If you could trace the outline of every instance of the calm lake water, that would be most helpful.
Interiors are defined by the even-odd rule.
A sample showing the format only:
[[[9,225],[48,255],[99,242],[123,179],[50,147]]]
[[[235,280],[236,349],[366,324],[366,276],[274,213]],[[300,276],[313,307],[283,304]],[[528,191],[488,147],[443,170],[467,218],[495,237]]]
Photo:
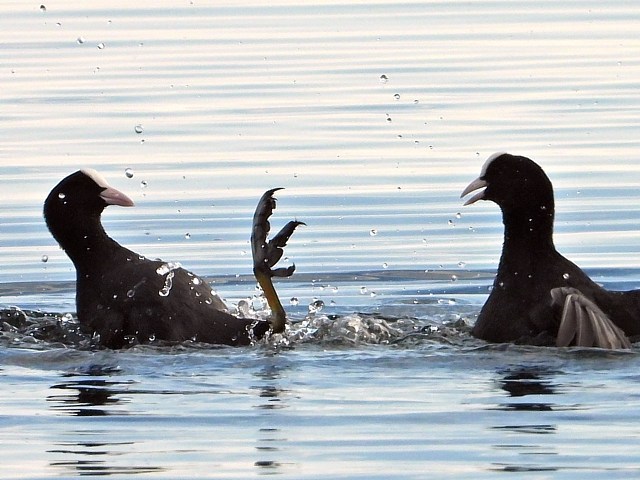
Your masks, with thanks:
[[[487,295],[500,254],[502,227],[498,207],[485,203],[463,208],[459,195],[490,154],[503,150],[531,157],[543,166],[555,185],[557,209],[556,242],[559,249],[609,288],[640,288],[640,4],[624,1],[335,2],[213,2],[184,0],[38,3],[8,0],[0,4],[0,300],[3,324],[0,340],[0,460],[3,478],[98,476],[250,478],[267,475],[299,479],[486,478],[524,475],[528,478],[640,478],[640,349],[615,354],[592,349],[556,349],[484,344],[467,333]],[[175,261],[208,278],[233,309],[265,314],[251,275],[250,223],[255,203],[265,189],[283,187],[272,223],[276,228],[294,217],[307,223],[290,241],[285,262],[296,262],[297,275],[276,284],[293,324],[286,337],[248,348],[215,348],[201,345],[141,346],[122,351],[91,351],[74,343],[74,269],[47,231],[41,216],[43,198],[60,179],[82,167],[93,167],[137,202],[134,209],[109,208],[102,217],[107,230],[116,240],[148,257]]]

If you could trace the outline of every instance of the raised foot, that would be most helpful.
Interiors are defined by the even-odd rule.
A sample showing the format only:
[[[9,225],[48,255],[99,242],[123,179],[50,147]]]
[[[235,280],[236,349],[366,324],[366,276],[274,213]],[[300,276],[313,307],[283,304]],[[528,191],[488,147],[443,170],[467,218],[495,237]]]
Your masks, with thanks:
[[[631,348],[631,344],[625,333],[611,321],[607,315],[592,301],[575,288],[565,287],[551,289],[552,306],[562,307],[562,315],[556,343],[559,346],[568,346],[572,344],[583,347],[597,347],[609,349],[626,349]]]
[[[253,268],[254,274],[264,293],[272,313],[270,321],[273,332],[279,333],[285,330],[286,315],[272,281],[272,277],[289,277],[295,272],[295,264],[285,268],[273,268],[283,256],[285,246],[290,237],[299,225],[306,225],[302,222],[296,221],[289,221],[271,240],[267,240],[270,229],[269,219],[276,207],[276,200],[272,195],[282,188],[277,188],[266,191],[259,201],[254,214],[252,228],[251,241],[253,260]]]

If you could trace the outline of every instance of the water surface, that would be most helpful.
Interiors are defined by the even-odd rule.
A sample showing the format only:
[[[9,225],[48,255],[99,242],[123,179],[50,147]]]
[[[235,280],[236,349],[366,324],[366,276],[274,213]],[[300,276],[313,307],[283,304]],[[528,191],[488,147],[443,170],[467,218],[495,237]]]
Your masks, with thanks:
[[[556,242],[559,249],[609,288],[639,288],[640,78],[640,6],[624,1],[565,3],[547,1],[391,2],[210,2],[166,0],[135,4],[117,0],[107,5],[73,1],[38,4],[11,1],[0,4],[0,266],[0,299],[5,321],[0,340],[0,440],[4,478],[36,478],[86,475],[245,478],[269,474],[293,478],[475,478],[526,473],[528,478],[627,478],[639,475],[638,349],[625,353],[486,345],[467,333],[488,293],[500,253],[502,228],[498,209],[490,203],[463,208],[459,194],[492,152],[504,150],[534,158],[549,173],[556,191]],[[293,325],[287,337],[274,344],[235,349],[200,346],[139,346],[120,352],[87,350],[68,336],[74,327],[74,268],[49,235],[40,215],[43,198],[61,178],[82,167],[94,167],[137,202],[135,209],[108,208],[103,217],[106,230],[121,243],[149,257],[176,261],[209,279],[230,305],[264,312],[251,275],[249,227],[255,203],[265,189],[284,186],[272,224],[278,226],[295,217],[308,223],[290,241],[285,262],[297,264],[297,276],[277,284]]]

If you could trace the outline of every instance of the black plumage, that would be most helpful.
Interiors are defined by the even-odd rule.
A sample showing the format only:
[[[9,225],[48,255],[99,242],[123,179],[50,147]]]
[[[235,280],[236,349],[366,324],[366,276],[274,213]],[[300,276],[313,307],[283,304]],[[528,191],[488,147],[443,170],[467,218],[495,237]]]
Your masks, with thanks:
[[[76,267],[76,295],[77,315],[80,322],[89,332],[98,334],[100,344],[112,348],[119,348],[134,342],[144,343],[154,339],[180,342],[187,340],[216,344],[245,345],[269,331],[269,322],[235,317],[228,313],[225,304],[212,290],[206,281],[176,264],[148,259],[122,246],[107,235],[101,223],[101,212],[109,205],[133,206],[133,202],[125,195],[109,186],[104,178],[94,170],[86,169],[74,173],[64,179],[51,191],[44,204],[44,215],[49,230]],[[269,191],[260,202],[275,202]]]
[[[492,155],[486,162],[479,178],[473,181],[462,193],[463,197],[478,189],[485,188],[468,200],[465,205],[481,200],[491,200],[501,208],[504,226],[504,244],[496,278],[492,290],[477,319],[472,331],[474,336],[492,342],[544,343],[545,339],[555,339],[556,345],[598,346],[608,348],[629,347],[628,336],[640,335],[640,291],[617,292],[605,290],[588,277],[581,269],[558,252],[553,242],[554,198],[552,184],[542,169],[529,158],[502,153]]]

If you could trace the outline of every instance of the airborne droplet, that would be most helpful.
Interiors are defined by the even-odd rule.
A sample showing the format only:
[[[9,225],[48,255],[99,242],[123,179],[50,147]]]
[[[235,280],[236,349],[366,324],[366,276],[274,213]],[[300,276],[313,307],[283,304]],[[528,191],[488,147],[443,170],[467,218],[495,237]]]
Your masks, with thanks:
[[[308,307],[309,314],[310,313],[316,313],[321,311],[324,307],[324,302],[321,300],[315,299]]]

